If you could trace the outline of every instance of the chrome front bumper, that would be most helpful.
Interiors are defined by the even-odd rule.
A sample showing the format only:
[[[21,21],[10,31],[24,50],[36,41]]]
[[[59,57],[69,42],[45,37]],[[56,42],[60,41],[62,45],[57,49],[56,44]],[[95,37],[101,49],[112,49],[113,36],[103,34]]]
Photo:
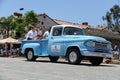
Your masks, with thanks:
[[[89,56],[102,57],[111,57],[112,59],[113,55],[111,52],[111,54],[105,53],[100,52],[102,53],[98,52],[96,52],[84,51],[82,55],[85,56]]]

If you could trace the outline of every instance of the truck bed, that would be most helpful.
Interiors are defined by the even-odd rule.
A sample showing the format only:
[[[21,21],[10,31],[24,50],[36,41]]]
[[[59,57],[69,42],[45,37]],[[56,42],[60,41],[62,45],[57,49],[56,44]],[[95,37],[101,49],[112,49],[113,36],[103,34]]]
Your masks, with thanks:
[[[21,53],[24,54],[25,54],[25,50],[28,49],[33,49],[34,53],[34,55],[41,56],[48,56],[48,40],[23,40],[22,43],[21,47],[22,47]]]

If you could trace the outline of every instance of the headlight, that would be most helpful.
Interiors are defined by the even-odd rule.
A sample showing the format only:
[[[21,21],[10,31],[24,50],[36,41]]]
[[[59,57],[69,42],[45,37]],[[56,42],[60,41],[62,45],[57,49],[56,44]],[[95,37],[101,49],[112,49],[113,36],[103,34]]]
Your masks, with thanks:
[[[111,44],[107,44],[107,48],[110,49],[112,49]]]
[[[87,44],[87,46],[91,47],[95,47],[95,42],[93,41],[88,41]]]

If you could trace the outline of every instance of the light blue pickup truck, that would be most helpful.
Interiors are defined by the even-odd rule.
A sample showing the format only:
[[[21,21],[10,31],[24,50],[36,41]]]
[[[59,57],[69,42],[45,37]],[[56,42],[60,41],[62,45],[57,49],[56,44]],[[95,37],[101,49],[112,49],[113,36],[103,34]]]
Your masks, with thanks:
[[[93,65],[100,65],[102,62],[104,58],[108,57],[112,57],[111,44],[112,43],[103,38],[95,36],[86,36],[83,29],[79,27],[70,25],[55,25],[57,26],[52,26],[49,38],[48,39],[38,40],[23,40],[21,46],[21,53],[25,55],[28,61],[34,61],[39,57],[49,57],[50,61],[55,62],[61,57],[67,58],[65,59],[68,60],[68,63],[74,64],[78,64],[82,61],[81,60],[85,59],[89,60],[92,64]]]

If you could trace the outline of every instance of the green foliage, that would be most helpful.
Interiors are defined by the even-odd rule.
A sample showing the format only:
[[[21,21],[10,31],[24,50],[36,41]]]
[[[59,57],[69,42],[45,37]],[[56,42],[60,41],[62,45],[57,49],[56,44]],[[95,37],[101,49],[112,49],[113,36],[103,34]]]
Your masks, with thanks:
[[[5,17],[1,17],[0,20],[0,27],[1,29],[5,29],[5,24],[4,24],[6,20],[6,18]]]
[[[16,34],[16,38],[22,37],[20,36],[24,33],[26,33],[25,27],[31,25],[35,25],[38,21],[38,15],[33,11],[29,11],[23,16],[18,16],[17,18],[13,15],[6,17],[8,18],[4,17],[1,17],[0,20],[1,24],[0,25],[0,29],[3,28],[1,29],[5,29],[4,30],[9,32],[11,29],[11,31],[15,30],[16,33],[20,35],[18,37]],[[8,37],[10,35],[12,35],[8,33],[7,36]]]
[[[120,61],[118,60],[112,60],[112,63],[115,64],[120,64]]]
[[[28,11],[25,15],[24,20],[25,18],[25,23],[26,21],[27,25],[31,24],[32,25],[36,25],[34,24],[38,22],[38,16],[35,12],[34,14],[34,11]]]
[[[107,15],[103,16],[103,20],[106,20],[107,22],[108,29],[110,29],[114,31],[116,31],[120,33],[120,9],[119,5],[115,5],[111,8],[110,9],[106,14]]]

